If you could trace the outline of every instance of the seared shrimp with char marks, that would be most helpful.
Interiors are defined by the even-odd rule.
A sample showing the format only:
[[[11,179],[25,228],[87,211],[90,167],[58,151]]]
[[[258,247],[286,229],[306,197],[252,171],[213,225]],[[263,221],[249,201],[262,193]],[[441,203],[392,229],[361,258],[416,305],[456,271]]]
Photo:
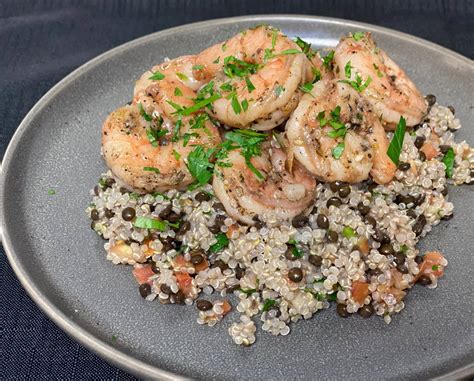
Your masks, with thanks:
[[[427,111],[427,105],[424,98],[415,85],[406,74],[383,50],[379,49],[369,33],[342,38],[335,50],[334,59],[337,67],[336,76],[343,81],[355,81],[359,78],[360,93],[367,98],[373,106],[374,110],[381,119],[386,129],[391,130],[395,128],[401,117],[405,118],[407,126],[413,126],[420,123]]]
[[[276,29],[266,26],[258,27],[244,31],[224,42],[213,46],[205,50],[197,56],[195,77],[207,81],[214,80],[215,90],[222,93],[223,97],[213,102],[212,113],[215,118],[229,126],[239,128],[252,128],[258,130],[269,130],[285,121],[289,115],[296,107],[302,93],[299,86],[309,81],[314,77],[311,71],[312,64],[301,50],[298,45],[285,36]]]
[[[388,141],[384,130],[377,117],[371,108],[369,103],[349,85],[333,80],[331,81],[321,81],[315,84],[310,94],[305,95],[287,123],[286,128],[286,133],[296,159],[308,170],[318,178],[325,181],[334,181],[338,180],[353,183],[359,182],[367,179],[370,173],[376,182],[381,184],[389,182],[393,177],[396,170],[396,166],[387,155]]]
[[[249,164],[240,150],[233,150],[229,152],[227,162],[232,166],[224,166],[217,169],[213,181],[213,188],[216,195],[222,203],[230,216],[244,223],[252,225],[258,220],[264,221],[268,223],[275,223],[284,220],[289,220],[302,213],[311,205],[314,200],[316,182],[313,176],[296,162],[291,170],[286,167],[287,155],[276,142],[267,140],[262,144],[261,155],[252,157]]]

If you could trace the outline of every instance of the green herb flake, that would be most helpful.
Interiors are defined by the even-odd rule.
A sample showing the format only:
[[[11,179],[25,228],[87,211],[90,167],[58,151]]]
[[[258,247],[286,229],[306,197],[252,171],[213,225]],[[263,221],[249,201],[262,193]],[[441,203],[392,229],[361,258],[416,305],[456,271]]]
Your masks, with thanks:
[[[276,49],[275,48],[278,35],[278,29],[273,29],[272,34],[272,43],[271,41],[272,50]]]
[[[192,70],[200,70],[204,69],[204,66],[202,65],[193,65],[192,68]]]
[[[244,99],[241,103],[241,106],[244,112],[247,111],[249,104],[247,100],[248,99]]]
[[[235,94],[233,94],[231,98],[231,103],[233,110],[235,114],[240,114],[242,110],[241,106]]]
[[[174,151],[174,148],[172,152],[174,157],[176,161],[179,161],[181,157],[181,154],[175,150]]]
[[[188,158],[187,167],[192,176],[197,180],[198,186],[208,183],[211,178],[213,174],[213,165],[210,161],[210,156],[214,153],[214,149],[206,149],[201,146],[197,146],[194,150],[189,153]]]
[[[53,189],[49,189],[47,192],[48,195],[55,195],[56,193],[57,192]]]
[[[229,242],[229,240],[225,233],[218,233],[215,237],[217,241],[217,242],[210,246],[210,250],[212,253],[216,253],[228,246]]]
[[[335,139],[335,138],[344,137],[346,134],[347,130],[344,126],[344,128],[336,129],[333,130],[328,132],[327,135],[328,136]],[[341,156],[339,154],[337,157],[337,154],[338,153],[335,153],[340,151],[341,155],[344,148],[343,146],[341,150],[341,148],[336,146],[333,150],[333,157],[337,159]],[[341,143],[338,145],[342,144],[344,143]],[[330,123],[332,122],[331,120]]]
[[[153,147],[157,147],[158,145],[158,140],[162,137],[168,133],[168,131],[163,129],[159,130],[156,130],[152,128],[148,128],[146,131],[146,134],[148,139],[150,143]]]
[[[345,238],[350,238],[357,237],[357,235],[355,231],[351,227],[347,226],[346,225],[343,229],[342,233]]]
[[[394,164],[398,166],[399,162],[399,158],[402,150],[405,134],[406,128],[406,123],[405,119],[401,116],[387,151],[387,154],[390,158]]]
[[[339,143],[332,149],[332,156],[337,160],[339,160],[343,153],[345,148],[345,143],[343,142]]]
[[[117,340],[118,338],[116,335],[112,335],[111,340],[114,344]]]
[[[299,37],[296,37],[295,42],[302,51],[308,58],[308,59],[312,59],[315,55],[315,53],[311,48],[311,44],[305,41]]]
[[[158,174],[160,173],[160,170],[158,169],[159,168],[146,166],[142,169],[145,171],[154,172]]]
[[[176,76],[182,81],[188,81],[189,79],[186,75],[180,72],[176,72]]]
[[[438,271],[439,267],[438,265],[433,265],[432,268],[433,271]]]
[[[249,92],[250,94],[254,89],[255,91],[255,87],[248,77],[245,77],[245,81]]]
[[[285,90],[283,86],[279,85],[278,84],[275,88],[275,95],[277,98],[280,97],[280,96],[284,90]]]
[[[225,75],[230,78],[238,77],[243,78],[256,73],[260,69],[261,65],[259,64],[249,63],[245,61],[239,59],[234,56],[229,56],[224,59],[224,63],[223,70]]]
[[[365,35],[364,32],[363,32],[357,31],[359,32],[355,32],[352,37],[353,37],[354,40],[357,41],[361,40]]]
[[[317,120],[319,121],[320,125],[321,129],[322,128],[327,124],[327,120],[325,118],[325,112],[324,110],[320,112],[319,112],[317,116]]]
[[[330,301],[336,302],[337,300],[337,294],[338,293],[334,292],[331,294],[326,295],[327,300]]]
[[[136,217],[133,223],[134,226],[139,228],[150,229],[158,230],[163,232],[167,230],[168,228],[168,223],[165,221],[159,219],[139,216],[140,217]]]
[[[315,83],[321,80],[322,78],[322,77],[321,73],[319,69],[315,67],[312,67],[312,73],[314,77],[313,78],[313,83]]]
[[[240,288],[237,290],[247,295],[248,296],[252,295],[254,293],[258,291],[255,289],[246,289]]]
[[[377,66],[374,62],[373,65],[373,66],[377,73],[377,77],[382,78],[383,76],[383,75],[380,71],[378,65]]]
[[[213,61],[212,62],[212,63],[217,64],[218,64],[220,60],[220,56],[218,57]]]
[[[276,305],[276,300],[272,299],[265,299],[264,304],[263,302],[262,312],[266,312],[270,310],[271,308],[272,307]]]
[[[198,138],[199,136],[199,134],[195,133],[185,133],[183,136],[183,147],[186,147],[191,139],[192,138]]]
[[[203,99],[196,103],[194,105],[184,109],[182,113],[183,116],[187,116],[201,109],[202,108],[207,106],[215,101],[220,98],[221,98],[220,94],[216,93],[207,98]]]
[[[351,61],[348,61],[345,66],[345,75],[347,79],[350,79],[351,77],[351,71],[352,67],[351,65]]]
[[[134,200],[138,200],[140,196],[140,194],[133,192],[129,193],[129,195],[130,199]]]
[[[147,114],[143,107],[141,103],[138,103],[139,110],[140,114],[146,121],[150,122],[154,119],[148,114]]]
[[[149,77],[149,79],[154,80],[161,80],[165,78],[165,75],[158,71],[156,71],[156,72],[152,74],[153,75]]]
[[[324,57],[323,58],[323,66],[328,70],[332,70],[333,68],[333,61],[335,52],[336,51],[332,50]]]
[[[313,84],[309,82],[310,83],[307,83],[299,87],[303,92],[311,94],[311,92],[313,88]]]
[[[450,147],[447,151],[442,159],[442,161],[445,165],[446,169],[445,168],[446,177],[448,178],[452,178],[453,176],[455,160],[455,153],[452,147]]]
[[[174,91],[174,95],[177,96],[182,96],[183,94],[181,90],[177,87],[176,87]]]
[[[362,83],[362,78],[357,72],[355,80],[340,80],[339,82],[345,83],[348,84],[353,87],[356,91],[361,92],[367,88],[372,81],[372,79],[369,75],[364,83]]]
[[[298,49],[288,49],[283,51],[279,53],[277,54],[279,55],[284,55],[301,54],[302,52],[302,51]]]

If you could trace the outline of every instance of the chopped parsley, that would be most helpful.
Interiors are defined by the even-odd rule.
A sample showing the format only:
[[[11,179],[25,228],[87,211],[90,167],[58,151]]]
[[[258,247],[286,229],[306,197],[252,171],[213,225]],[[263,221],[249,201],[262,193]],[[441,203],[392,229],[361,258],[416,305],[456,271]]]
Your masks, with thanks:
[[[245,77],[245,81],[249,92],[250,94],[254,89],[255,91],[255,87],[248,77]]]
[[[214,152],[214,149],[206,149],[201,146],[197,146],[194,150],[189,153],[188,158],[187,167],[189,171],[198,184],[195,185],[200,186],[206,184],[212,178],[214,165],[210,161],[211,156]]]
[[[263,302],[262,312],[266,312],[269,311],[272,307],[276,305],[276,300],[272,299],[265,299],[264,304]]]
[[[157,130],[152,128],[147,128],[146,133],[147,137],[150,143],[153,147],[157,147],[159,139],[168,133],[168,131],[164,129]]]
[[[345,143],[343,142],[339,143],[332,149],[332,155],[337,161],[341,157],[344,151],[345,147]]]
[[[332,50],[324,57],[323,58],[323,66],[328,70],[332,70],[334,65],[334,63],[333,61],[335,52],[336,51]]]
[[[138,103],[139,110],[140,114],[146,121],[151,122],[153,118],[148,114],[146,112],[143,107],[141,103]]]
[[[199,134],[195,133],[185,133],[183,136],[183,147],[186,147],[191,139],[192,138],[198,138],[199,136]]]
[[[243,61],[239,59],[234,56],[229,56],[224,59],[224,63],[223,70],[226,76],[230,78],[239,77],[246,77],[257,72],[260,67],[259,64],[250,63]]]
[[[205,67],[202,65],[193,65],[192,68],[192,70],[201,70]]]
[[[273,29],[272,32],[272,40],[271,44],[272,46],[272,50],[276,49],[275,48],[278,35],[278,29]]]
[[[353,228],[349,227],[350,226],[345,226],[343,229],[342,233],[345,238],[349,238],[356,237],[357,235]]]
[[[432,268],[433,271],[438,271],[439,267],[438,265],[433,265]]]
[[[455,155],[454,151],[452,147],[450,147],[445,154],[442,160],[442,161],[445,165],[446,169],[445,168],[446,177],[448,178],[452,178],[453,174],[455,159]]]
[[[153,75],[149,77],[149,79],[154,80],[161,80],[165,78],[165,75],[158,71],[156,71],[156,72],[152,74]]]
[[[241,106],[239,102],[235,93],[233,93],[231,97],[231,103],[233,110],[235,114],[240,114],[242,110]]]
[[[353,37],[354,40],[357,41],[361,40],[364,36],[366,34],[363,32],[357,31],[359,32],[355,32],[352,37]]]
[[[311,92],[313,88],[313,83],[309,82],[299,87],[299,89],[306,93],[312,94],[311,93]]]
[[[281,95],[283,91],[285,91],[284,87],[280,85],[277,85],[275,88],[275,95],[276,97],[280,97],[280,95]]]
[[[248,107],[248,105],[249,105],[247,100],[245,99],[241,102],[241,106],[244,112],[247,111]]]
[[[181,157],[181,154],[175,150],[174,151],[174,148],[172,152],[174,157],[176,161],[179,161]]]
[[[350,79],[351,77],[351,71],[352,67],[351,65],[351,61],[348,61],[345,66],[345,75],[347,79]]]
[[[255,289],[247,289],[239,288],[238,290],[243,293],[247,295],[248,296],[252,295],[254,293],[258,291]]]
[[[189,79],[186,75],[180,72],[176,72],[176,76],[182,81],[188,81]]]
[[[136,217],[133,223],[134,226],[139,228],[150,229],[158,230],[163,232],[167,230],[168,228],[168,222],[164,221],[160,219],[146,217],[142,217],[138,216],[140,217]]]
[[[112,335],[111,339],[114,344],[117,340],[118,338],[116,335]]]
[[[56,193],[57,192],[53,189],[50,189],[47,191],[48,195],[55,195]]]
[[[216,253],[228,246],[229,242],[229,240],[225,233],[218,233],[215,237],[217,241],[217,242],[210,246],[210,250],[212,253]]]
[[[364,83],[362,83],[362,78],[357,72],[355,80],[340,80],[339,82],[345,83],[348,84],[353,87],[356,91],[361,92],[367,88],[372,81],[372,79],[369,75]]]
[[[222,98],[220,94],[214,93],[216,94],[214,94],[207,98],[205,98],[199,101],[192,106],[189,107],[182,110],[181,115],[185,116],[189,115],[207,106],[215,101],[220,98]]]
[[[380,71],[378,66],[374,63],[373,64],[374,69],[377,71],[377,77],[381,78],[382,76],[383,78],[383,74]]]
[[[289,245],[292,245],[291,250],[292,256],[295,258],[301,258],[304,256],[304,252],[297,246],[297,241],[293,239],[290,239],[288,242]]]
[[[183,94],[181,90],[177,87],[176,87],[174,91],[174,95],[177,96],[182,96]]]
[[[218,64],[220,60],[220,56],[216,58],[212,63],[217,64]]]
[[[160,173],[160,170],[158,169],[159,168],[146,166],[142,169],[145,171],[154,172],[158,174]]]
[[[404,137],[405,137],[406,123],[405,119],[401,116],[398,124],[394,133],[393,137],[387,150],[387,154],[395,165],[399,165],[399,159],[403,145]]]
[[[313,83],[315,83],[322,79],[322,77],[321,73],[319,69],[315,67],[312,67],[312,73],[314,77],[313,79]]]
[[[311,49],[311,44],[305,41],[299,37],[296,37],[295,42],[300,48],[304,54],[309,58],[307,59],[311,59],[315,56],[315,52]]]

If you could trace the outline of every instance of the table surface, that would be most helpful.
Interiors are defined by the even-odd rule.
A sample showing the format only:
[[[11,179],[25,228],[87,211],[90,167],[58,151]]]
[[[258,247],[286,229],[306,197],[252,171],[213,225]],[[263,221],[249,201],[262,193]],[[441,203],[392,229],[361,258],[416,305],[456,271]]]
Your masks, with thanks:
[[[474,1],[429,1],[391,1],[295,0],[291,1],[275,0],[256,0],[223,1],[219,0],[157,1],[126,0],[122,1],[97,1],[45,0],[33,1],[3,0],[0,4],[0,149],[2,156],[12,136],[24,116],[45,92],[74,69],[101,53],[132,39],[173,26],[209,19],[251,14],[293,13],[342,18],[370,23],[402,31],[440,44],[472,59],[474,55],[472,40],[474,33]],[[71,339],[59,329],[42,313],[25,292],[14,274],[1,247],[0,255],[0,379],[97,379],[126,380],[135,378],[110,365]]]

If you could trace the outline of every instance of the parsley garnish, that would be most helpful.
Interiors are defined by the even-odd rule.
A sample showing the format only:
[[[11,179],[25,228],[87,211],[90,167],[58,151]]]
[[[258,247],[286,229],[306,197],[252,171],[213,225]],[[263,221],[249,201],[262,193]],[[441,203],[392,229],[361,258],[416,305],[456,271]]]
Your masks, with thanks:
[[[310,83],[307,83],[299,87],[299,89],[306,93],[312,94],[311,93],[311,92],[313,88],[313,83],[309,82]]]
[[[303,251],[297,246],[297,241],[293,239],[290,239],[288,242],[289,245],[292,245],[291,252],[293,257],[296,258],[302,258],[304,255]]]
[[[177,96],[182,96],[183,94],[181,90],[177,87],[176,87],[174,91],[174,95]]]
[[[193,65],[192,68],[192,70],[201,70],[205,67],[202,65]]]
[[[183,116],[187,116],[212,103],[218,99],[221,98],[220,94],[215,93],[209,97],[201,100],[193,105],[193,106],[186,108],[181,112]]]
[[[450,147],[445,154],[442,160],[446,167],[445,171],[447,179],[448,178],[452,178],[455,160],[455,153],[452,147]]]
[[[345,83],[351,85],[354,89],[360,93],[361,92],[367,88],[372,81],[372,79],[369,75],[366,80],[365,83],[362,83],[362,78],[357,72],[355,81],[353,80],[340,80],[339,82]]]
[[[174,148],[172,152],[174,157],[176,161],[179,161],[180,157],[181,159],[181,154],[175,150],[174,151]]]
[[[242,112],[241,106],[235,94],[235,92],[231,97],[231,103],[233,110],[235,114],[240,114],[241,110]]]
[[[315,56],[315,52],[311,49],[311,44],[303,40],[299,37],[296,37],[295,42],[300,48],[304,54],[309,58],[307,59],[311,59]]]
[[[273,299],[265,299],[262,309],[262,312],[266,312],[270,310],[276,303],[277,302]]]
[[[351,61],[348,61],[345,66],[345,75],[347,79],[350,79],[351,75],[351,70],[352,66],[351,65]]]
[[[273,29],[272,34],[272,43],[271,41],[272,47],[272,49],[273,51],[276,45],[276,41],[278,36],[278,29]]]
[[[220,60],[220,56],[216,58],[212,63],[217,64],[218,64]]]
[[[158,71],[156,71],[156,72],[152,74],[153,75],[149,77],[149,79],[154,80],[161,80],[165,78],[165,75]]]
[[[186,75],[180,72],[176,72],[176,76],[181,80],[184,81],[188,81],[189,79]]]
[[[254,89],[255,91],[255,87],[248,77],[245,77],[246,84],[249,92],[250,94]]]
[[[139,107],[140,114],[145,120],[149,122],[152,121],[153,117],[148,114],[145,111],[141,103],[138,103],[138,107]]]
[[[246,62],[239,59],[234,56],[229,56],[224,59],[224,63],[223,70],[226,76],[230,78],[236,77],[245,77],[252,74],[256,73],[260,67],[260,65]]]
[[[247,111],[248,107],[248,105],[249,105],[247,100],[245,98],[241,103],[242,108],[244,112]]]
[[[279,97],[284,90],[285,90],[283,86],[279,85],[278,84],[275,88],[275,93],[276,97]]]
[[[153,147],[157,147],[158,145],[158,140],[162,137],[168,133],[168,131],[163,129],[157,130],[156,130],[152,128],[148,128],[146,131],[146,134],[148,139],[150,143]]]
[[[377,71],[377,75],[379,78],[383,77],[383,75],[380,71],[378,66],[374,63],[373,62],[373,66],[376,71]]]
[[[225,233],[218,233],[215,237],[217,241],[217,242],[210,246],[210,251],[213,253],[219,252],[220,251],[229,245],[229,240]]]
[[[312,67],[312,74],[314,75],[313,82],[314,83],[315,83],[322,79],[322,77],[321,73],[319,69],[315,67]]]
[[[404,137],[405,137],[406,123],[405,119],[401,116],[396,129],[387,151],[387,154],[395,165],[399,165],[399,159],[403,145]]]
[[[239,288],[238,290],[243,293],[247,295],[248,296],[249,296],[254,293],[258,291],[255,289],[247,289]]]
[[[160,170],[158,168],[154,167],[149,167],[147,166],[143,168],[144,171],[148,171],[157,173],[158,175],[160,172]]]
[[[136,218],[133,223],[134,226],[140,228],[149,229],[153,229],[158,230],[163,232],[167,230],[168,228],[169,223],[165,221],[159,219],[146,217],[136,217]]]
[[[357,235],[355,231],[350,227],[349,226],[345,226],[343,229],[342,233],[345,238],[349,238],[356,237]]]
[[[183,136],[183,147],[186,147],[188,144],[191,138],[196,137],[196,138],[199,137],[199,134],[195,133],[185,133]]]
[[[333,148],[331,152],[332,152],[332,156],[337,160],[341,157],[345,148],[345,143],[343,142],[336,144],[336,147]]]
[[[332,70],[333,68],[333,61],[335,52],[336,51],[332,50],[324,57],[323,58],[323,66],[327,68],[325,69]]]
[[[359,32],[355,32],[352,37],[356,41],[358,41],[363,38],[365,34],[363,33],[365,32],[363,32],[357,31]]]
[[[206,149],[201,146],[197,146],[194,150],[189,153],[187,167],[192,176],[196,179],[197,183],[197,187],[203,185],[209,182],[213,174],[213,165],[210,161],[210,158],[214,152],[214,149]]]
[[[432,268],[433,271],[438,271],[439,267],[438,265],[433,265]]]

